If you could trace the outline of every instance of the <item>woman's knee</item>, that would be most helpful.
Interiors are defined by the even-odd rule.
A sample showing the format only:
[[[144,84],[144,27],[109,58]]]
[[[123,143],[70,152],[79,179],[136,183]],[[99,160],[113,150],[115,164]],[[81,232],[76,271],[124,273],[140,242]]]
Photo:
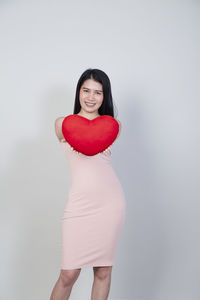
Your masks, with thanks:
[[[77,269],[67,270],[61,269],[60,274],[60,279],[63,285],[66,286],[70,286],[74,284],[78,277],[80,273],[81,269]]]
[[[112,266],[106,266],[104,267],[93,267],[94,275],[96,277],[101,280],[103,280],[111,276],[112,268]]]

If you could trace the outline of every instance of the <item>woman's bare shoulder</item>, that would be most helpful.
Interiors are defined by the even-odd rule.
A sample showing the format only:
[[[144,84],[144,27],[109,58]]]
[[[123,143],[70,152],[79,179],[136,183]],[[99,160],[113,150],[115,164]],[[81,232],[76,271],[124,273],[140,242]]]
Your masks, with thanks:
[[[117,119],[116,119],[118,123],[120,128],[121,128],[122,124],[121,126],[121,121]]]
[[[55,125],[58,126],[62,126],[62,123],[65,117],[58,117],[55,121]]]

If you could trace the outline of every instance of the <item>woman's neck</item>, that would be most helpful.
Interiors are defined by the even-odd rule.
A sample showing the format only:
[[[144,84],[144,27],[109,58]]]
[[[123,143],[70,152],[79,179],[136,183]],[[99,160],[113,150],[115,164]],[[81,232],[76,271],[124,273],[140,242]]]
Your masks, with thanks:
[[[101,116],[97,113],[98,114],[94,113],[86,113],[80,112],[76,115],[79,115],[91,120],[99,116]]]

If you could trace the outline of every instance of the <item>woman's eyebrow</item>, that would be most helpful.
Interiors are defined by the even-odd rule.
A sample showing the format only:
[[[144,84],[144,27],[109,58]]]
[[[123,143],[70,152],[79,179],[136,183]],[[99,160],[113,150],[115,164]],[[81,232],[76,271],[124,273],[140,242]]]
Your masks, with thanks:
[[[82,87],[89,90],[90,90],[90,89],[86,87]],[[101,90],[97,90],[95,91],[104,92]]]

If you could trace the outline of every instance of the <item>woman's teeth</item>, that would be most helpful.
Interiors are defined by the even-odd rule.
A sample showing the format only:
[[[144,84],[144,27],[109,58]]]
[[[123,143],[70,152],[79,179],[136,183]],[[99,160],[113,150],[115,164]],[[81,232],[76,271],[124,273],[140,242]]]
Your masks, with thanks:
[[[85,102],[87,106],[91,107],[95,105],[97,103],[90,104],[92,103]]]

